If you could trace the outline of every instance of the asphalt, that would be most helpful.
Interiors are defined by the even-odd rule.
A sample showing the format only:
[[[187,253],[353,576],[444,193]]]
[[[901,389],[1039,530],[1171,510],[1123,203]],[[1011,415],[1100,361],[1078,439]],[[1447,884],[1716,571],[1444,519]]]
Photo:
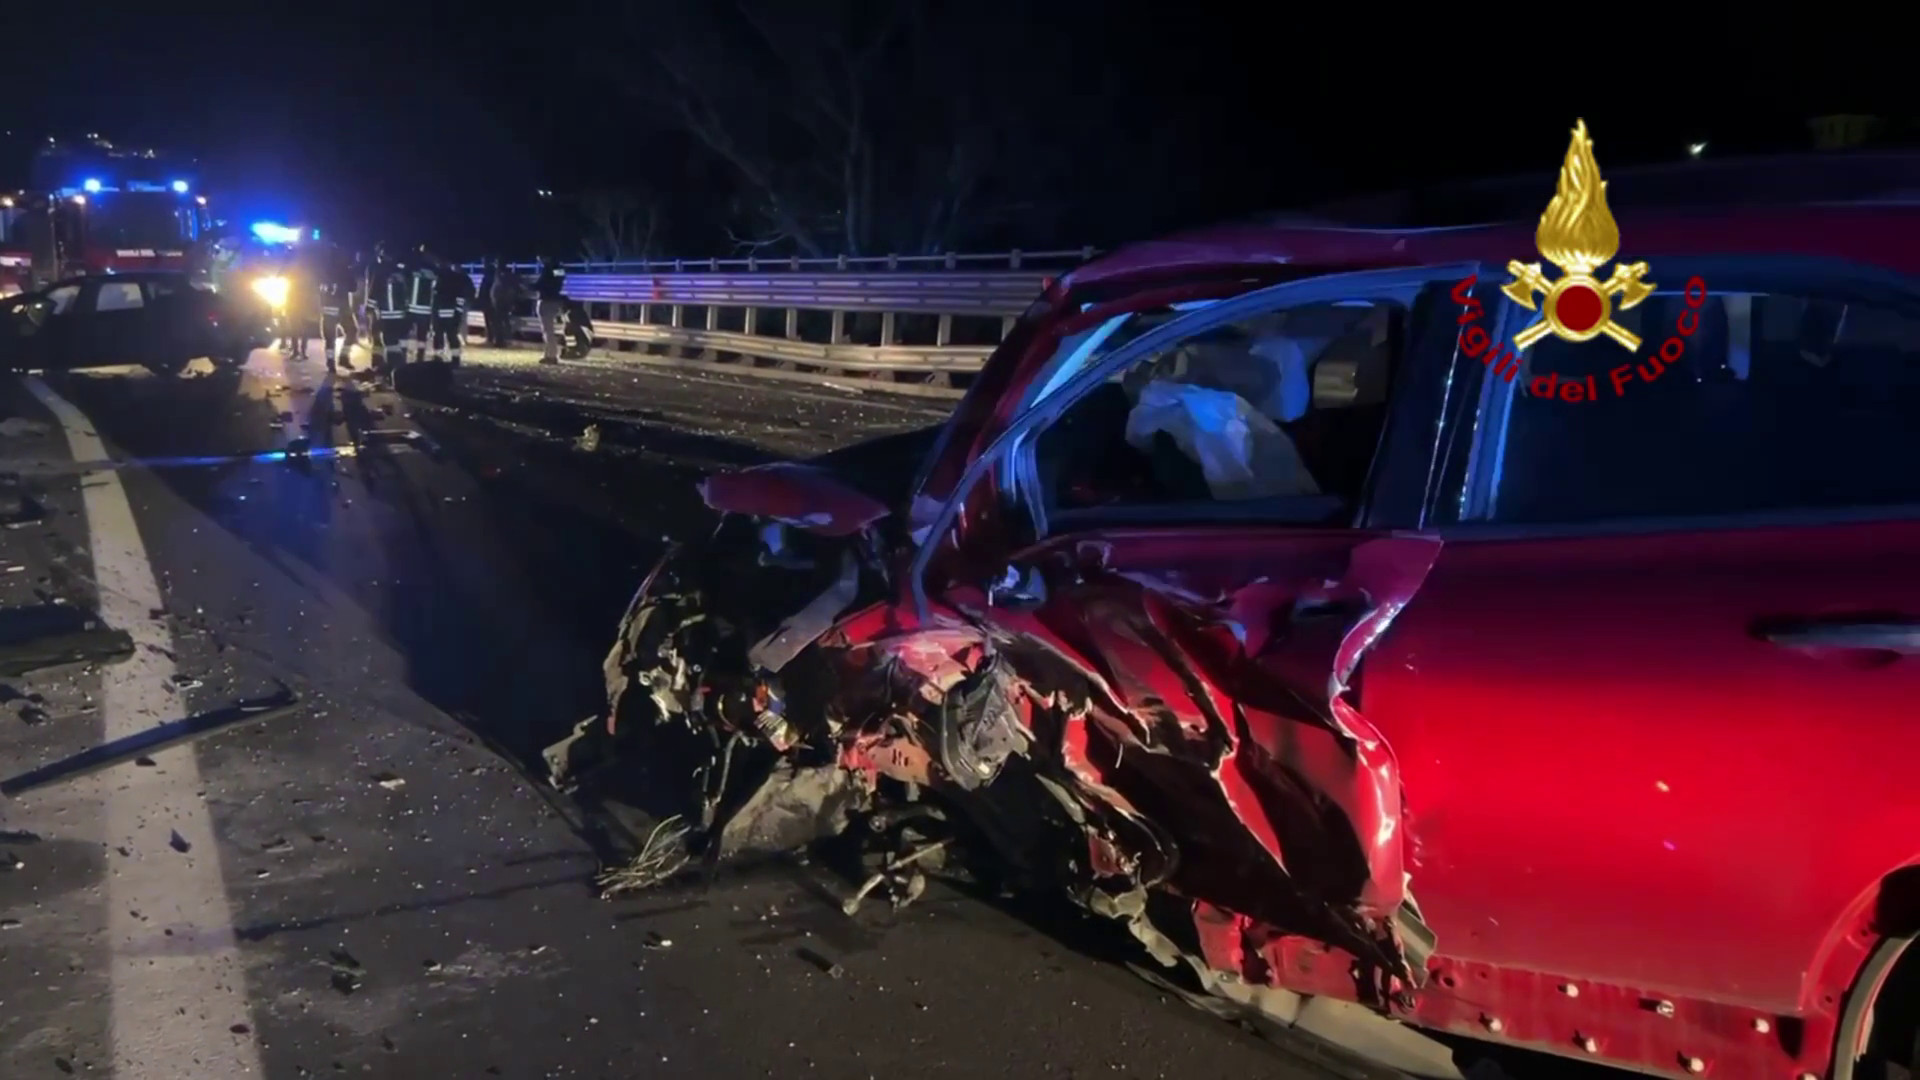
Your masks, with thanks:
[[[577,808],[530,779],[521,763],[597,706],[600,662],[621,607],[662,544],[709,525],[690,483],[712,469],[802,454],[939,420],[938,401],[638,368],[617,359],[541,368],[529,352],[473,352],[450,388],[414,402],[260,350],[238,382],[117,370],[0,383],[0,480],[14,474],[16,527],[0,529],[0,615],[60,608],[130,631],[135,655],[0,679],[0,774],[11,777],[151,725],[291,692],[302,707],[90,776],[0,799],[0,1077],[443,1077],[1320,1076],[1281,1049],[1170,999],[1114,962],[1097,927],[1049,908],[1010,908],[944,888],[905,910],[841,914],[842,881],[801,860],[626,900],[602,901],[590,883],[608,841]],[[273,456],[304,433],[315,450],[308,459]],[[96,433],[111,461],[73,462]],[[131,523],[114,518],[112,490],[124,490]]]

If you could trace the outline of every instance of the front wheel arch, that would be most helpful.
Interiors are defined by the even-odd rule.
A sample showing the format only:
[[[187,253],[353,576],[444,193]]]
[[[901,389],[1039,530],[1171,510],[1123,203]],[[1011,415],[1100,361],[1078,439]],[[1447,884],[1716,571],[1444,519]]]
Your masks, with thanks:
[[[1872,926],[1879,937],[1851,982],[1834,1038],[1832,1080],[1881,1080],[1871,1068],[1863,1073],[1857,1066],[1865,1062],[1896,1061],[1909,1068],[1920,1067],[1920,950],[1913,947],[1920,938],[1920,864],[1904,866],[1882,877],[1870,895]]]

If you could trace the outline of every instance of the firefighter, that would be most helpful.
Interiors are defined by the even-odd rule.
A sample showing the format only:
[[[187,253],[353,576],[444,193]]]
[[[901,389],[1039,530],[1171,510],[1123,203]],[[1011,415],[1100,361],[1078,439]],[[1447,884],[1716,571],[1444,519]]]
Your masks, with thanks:
[[[438,284],[439,273],[436,261],[423,243],[416,250],[411,272],[407,311],[412,323],[414,342],[414,360],[424,363],[428,356],[429,343],[433,332],[434,299]]]
[[[566,270],[551,256],[540,256],[539,272],[535,287],[538,314],[542,335],[543,347],[542,364],[558,364],[562,338],[561,323],[566,310],[565,287]]]
[[[412,280],[410,268],[390,255],[385,243],[377,246],[366,277],[365,290],[373,315],[376,344],[380,350],[374,358],[375,370],[384,372],[390,380],[397,380],[399,371],[406,363],[406,350],[410,327],[409,302]]]
[[[353,301],[356,286],[353,266],[337,247],[328,247],[322,264],[318,288],[324,356],[328,372],[336,372],[336,338],[343,336],[345,341],[338,345],[338,365],[348,370],[352,369],[350,357],[358,336]]]
[[[352,286],[348,309],[358,335],[370,341],[370,347],[377,348],[377,344],[373,343],[373,331],[370,301],[364,290],[369,261],[365,251],[356,251],[347,269]]]
[[[456,368],[460,366],[467,325],[467,318],[475,293],[472,278],[458,266],[436,257],[435,261],[439,274],[434,295],[433,340],[433,358],[437,361],[445,359],[447,350],[451,352],[451,365]]]
[[[317,308],[319,268],[308,251],[296,248],[289,251],[283,270],[287,283],[287,297],[285,313],[286,351],[291,359],[307,359],[310,334],[319,317]]]

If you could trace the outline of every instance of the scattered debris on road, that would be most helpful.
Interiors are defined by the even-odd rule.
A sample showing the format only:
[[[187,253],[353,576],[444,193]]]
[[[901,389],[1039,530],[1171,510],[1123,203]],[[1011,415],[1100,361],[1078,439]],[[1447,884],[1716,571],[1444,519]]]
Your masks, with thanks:
[[[659,823],[652,829],[636,855],[625,865],[608,869],[595,878],[604,900],[621,894],[651,888],[668,880],[684,869],[690,859],[686,844],[692,830],[678,814]]]
[[[601,432],[598,424],[588,424],[576,442],[576,447],[585,452],[593,452],[599,449],[601,442]]]
[[[405,785],[406,781],[402,778],[390,772],[381,772],[375,774],[372,779],[377,785],[387,790],[396,790]]]
[[[363,987],[365,970],[361,963],[347,950],[343,948],[329,951],[329,965],[331,969],[330,984],[336,991],[344,996],[352,994]]]
[[[19,417],[8,417],[0,420],[0,437],[15,438],[26,438],[43,436],[51,430],[47,423]]]
[[[157,726],[131,736],[109,742],[0,782],[0,795],[15,797],[25,792],[89,775],[195,740],[205,735],[248,721],[276,719],[298,710],[302,702],[289,689],[270,699],[248,702]]]
[[[105,627],[97,617],[63,603],[48,603],[0,611],[0,676],[15,677],[54,667],[80,663],[116,663],[134,655],[132,637],[125,631]]]

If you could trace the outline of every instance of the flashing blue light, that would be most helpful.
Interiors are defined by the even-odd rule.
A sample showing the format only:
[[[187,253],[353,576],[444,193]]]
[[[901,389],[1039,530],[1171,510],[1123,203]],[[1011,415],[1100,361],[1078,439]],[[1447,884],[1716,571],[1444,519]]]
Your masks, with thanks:
[[[251,225],[250,230],[255,237],[265,243],[278,245],[283,244],[288,245],[298,243],[301,237],[301,230],[270,222],[258,222]]]
[[[318,241],[321,237],[321,232],[318,228],[314,228],[311,232],[311,239]]]
[[[89,178],[83,181],[82,187],[88,193],[97,193],[101,191],[102,187],[102,183],[99,179],[93,178]]]
[[[186,180],[174,180],[171,184],[171,190],[178,194],[185,194],[189,191],[190,185]]]

